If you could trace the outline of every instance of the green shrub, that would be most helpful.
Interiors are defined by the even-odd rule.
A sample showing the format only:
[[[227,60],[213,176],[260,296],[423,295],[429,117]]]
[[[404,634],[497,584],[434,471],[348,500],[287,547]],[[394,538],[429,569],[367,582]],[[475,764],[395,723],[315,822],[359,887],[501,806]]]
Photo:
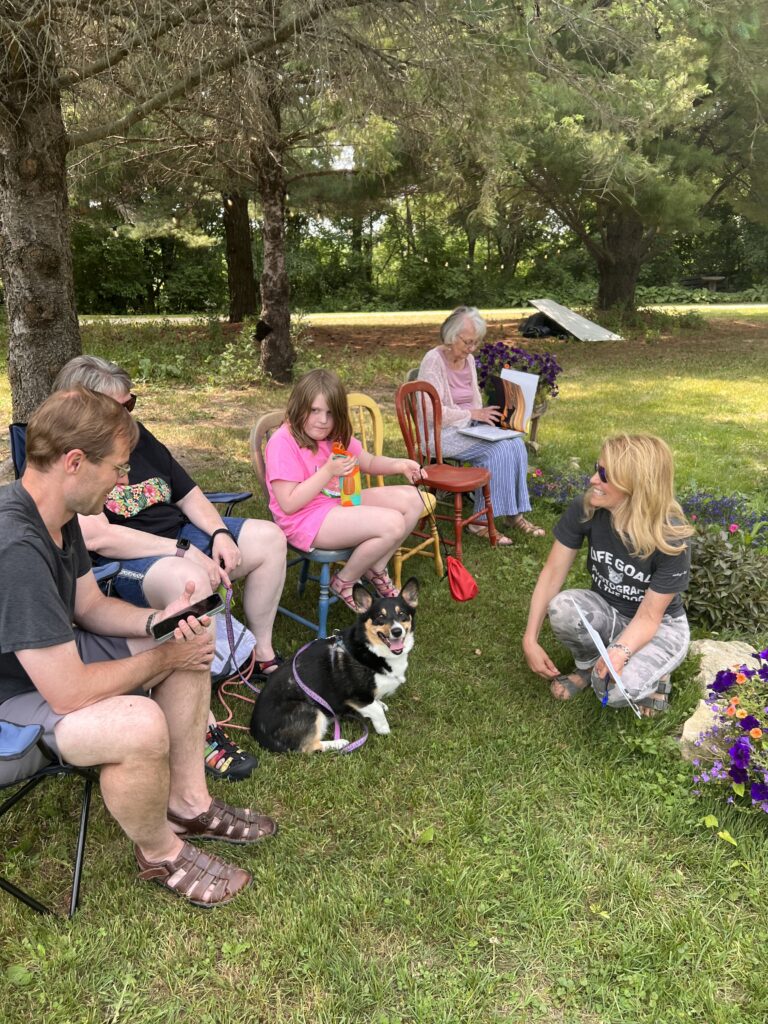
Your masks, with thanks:
[[[690,584],[685,596],[686,609],[691,622],[713,632],[752,636],[768,619],[768,556],[755,546],[745,544],[741,538],[717,527],[708,527],[697,531],[692,541],[692,560]]]
[[[249,388],[259,382],[263,382],[263,375],[260,365],[261,348],[255,334],[258,319],[246,317],[241,330],[228,340],[220,353],[211,354],[205,361],[210,375],[210,381],[215,385],[239,389]]]
[[[577,309],[581,314],[608,329],[623,336],[643,337],[649,340],[658,339],[661,334],[677,334],[686,330],[701,330],[707,325],[704,315],[695,310],[677,312],[658,309],[641,309],[630,311],[618,309],[602,310],[589,307]]]

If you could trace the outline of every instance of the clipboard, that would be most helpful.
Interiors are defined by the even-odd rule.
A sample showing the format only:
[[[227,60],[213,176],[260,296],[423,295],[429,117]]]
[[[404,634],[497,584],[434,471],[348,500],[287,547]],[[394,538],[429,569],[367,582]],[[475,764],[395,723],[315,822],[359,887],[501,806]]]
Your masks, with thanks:
[[[620,677],[616,672],[611,662],[606,648],[600,636],[587,620],[577,603],[571,598],[573,604],[581,620],[619,690],[627,701],[629,706],[633,712],[638,718],[642,718],[642,713],[637,706],[634,700],[629,695],[624,687]],[[603,703],[603,707],[607,702],[607,687],[606,689],[606,698]]]
[[[523,432],[504,429],[491,424],[482,423],[471,426],[457,428],[459,433],[476,439],[495,442],[502,441],[525,436]]]

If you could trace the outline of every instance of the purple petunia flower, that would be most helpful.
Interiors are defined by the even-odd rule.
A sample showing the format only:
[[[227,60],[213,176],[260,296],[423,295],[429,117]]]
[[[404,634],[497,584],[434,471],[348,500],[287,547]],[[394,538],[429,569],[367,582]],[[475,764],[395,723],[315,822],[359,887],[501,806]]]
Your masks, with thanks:
[[[745,784],[750,780],[746,770],[738,767],[732,766],[729,770],[728,774],[733,781],[738,784]]]
[[[746,769],[751,761],[752,748],[749,739],[743,735],[737,739],[732,747],[730,747],[728,752],[731,758],[732,765],[740,769]]]
[[[714,680],[709,689],[717,693],[723,693],[736,683],[736,674],[730,669],[720,670],[716,675]]]
[[[768,648],[766,648],[766,649],[760,652],[759,652],[757,656],[762,660],[764,661],[768,661]]]
[[[754,715],[748,715],[743,718],[738,720],[738,723],[743,730],[747,732],[752,729],[760,727],[760,722]]]
[[[750,795],[753,803],[768,801],[768,785],[763,783],[753,782],[750,787]]]

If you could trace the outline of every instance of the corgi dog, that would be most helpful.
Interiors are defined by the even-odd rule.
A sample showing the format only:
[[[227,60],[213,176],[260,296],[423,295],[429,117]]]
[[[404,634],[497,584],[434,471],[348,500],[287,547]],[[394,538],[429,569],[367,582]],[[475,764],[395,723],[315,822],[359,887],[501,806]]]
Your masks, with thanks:
[[[386,716],[388,708],[383,699],[394,693],[405,681],[409,653],[414,646],[414,622],[419,590],[417,579],[411,577],[393,598],[374,597],[363,584],[355,584],[353,596],[358,615],[354,623],[336,636],[317,640],[298,656],[296,669],[302,682],[325,701],[340,719],[343,715],[360,715],[369,719],[378,734],[389,734],[390,728]],[[307,753],[340,749],[347,745],[347,740],[324,739],[333,718],[306,694],[296,681],[293,660],[269,675],[255,705],[250,726],[251,733],[262,747],[275,752],[298,751]]]

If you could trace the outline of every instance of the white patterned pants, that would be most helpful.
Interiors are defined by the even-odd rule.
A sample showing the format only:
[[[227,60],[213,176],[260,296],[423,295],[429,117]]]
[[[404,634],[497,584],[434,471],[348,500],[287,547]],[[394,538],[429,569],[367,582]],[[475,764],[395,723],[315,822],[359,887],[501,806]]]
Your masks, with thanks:
[[[632,619],[615,610],[605,599],[595,592],[581,589],[573,589],[559,592],[548,606],[549,620],[555,636],[572,654],[578,669],[588,669],[594,666],[599,656],[577,612],[576,603],[589,623],[600,636],[606,646],[622,633]],[[658,681],[683,662],[687,654],[690,637],[688,621],[684,614],[678,617],[665,615],[654,637],[632,657],[621,672],[622,683],[632,699],[639,700],[655,692]],[[608,705],[612,707],[627,707],[627,702],[616,685],[609,688]],[[591,685],[601,699],[605,692],[605,679],[592,672]]]

